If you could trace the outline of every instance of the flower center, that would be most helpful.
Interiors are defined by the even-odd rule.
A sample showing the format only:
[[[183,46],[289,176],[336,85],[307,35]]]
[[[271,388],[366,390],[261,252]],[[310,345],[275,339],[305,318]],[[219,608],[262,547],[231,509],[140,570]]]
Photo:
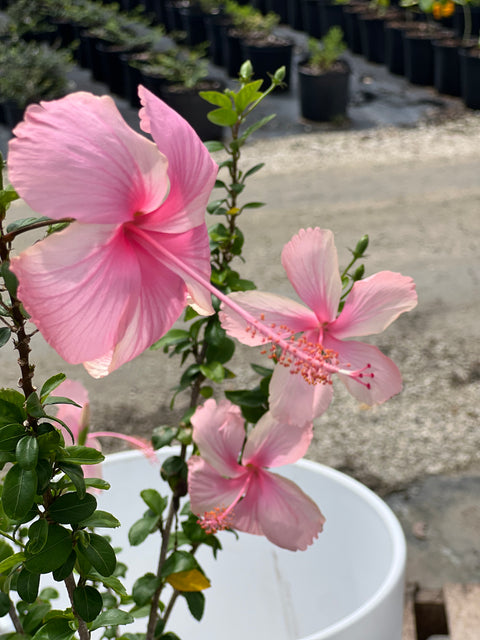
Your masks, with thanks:
[[[197,523],[205,530],[207,534],[212,534],[232,527],[233,525],[235,515],[233,509],[246,494],[253,474],[252,472],[246,474],[245,482],[243,483],[239,492],[232,502],[228,507],[216,507],[209,511],[204,512],[203,516],[197,520]]]

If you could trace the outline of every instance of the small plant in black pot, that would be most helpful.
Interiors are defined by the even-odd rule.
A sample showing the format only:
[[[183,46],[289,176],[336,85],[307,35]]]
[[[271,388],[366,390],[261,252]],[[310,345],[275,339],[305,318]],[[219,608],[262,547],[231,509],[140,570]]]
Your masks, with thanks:
[[[350,65],[340,57],[346,49],[342,30],[336,26],[330,28],[326,35],[319,41],[311,37],[308,41],[308,55],[300,62],[298,67],[301,110],[302,117],[314,121],[329,121],[345,117],[349,98]]]

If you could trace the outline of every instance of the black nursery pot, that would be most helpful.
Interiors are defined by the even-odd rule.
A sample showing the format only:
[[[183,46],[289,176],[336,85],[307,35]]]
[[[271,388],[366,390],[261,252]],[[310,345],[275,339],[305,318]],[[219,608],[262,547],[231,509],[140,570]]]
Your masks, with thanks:
[[[225,28],[222,32],[222,48],[224,59],[224,63],[228,76],[234,78],[238,76],[241,65],[243,61],[242,54],[241,37],[231,29]]]
[[[422,34],[408,32],[404,32],[404,54],[405,76],[413,84],[424,86],[433,85],[434,79],[434,64],[432,38]]]
[[[262,79],[268,85],[270,82],[270,76],[274,74],[276,70],[283,66],[285,67],[284,87],[277,87],[276,91],[282,90],[287,92],[290,87],[291,66],[293,50],[293,42],[286,42],[277,44],[265,45],[259,44],[252,41],[241,41],[241,48],[243,60],[250,60],[254,71],[254,79]]]
[[[385,24],[385,65],[392,74],[400,75],[404,75],[405,71],[404,54],[404,45],[403,32],[407,27],[407,23],[401,23],[394,22]]]
[[[312,74],[300,63],[298,69],[300,104],[302,117],[312,121],[323,122],[346,116],[349,98],[351,69],[346,61],[339,60],[336,68],[319,75]]]
[[[265,6],[266,12],[273,12],[280,16],[280,22],[286,24],[288,21],[288,0],[265,0]]]
[[[461,94],[459,42],[454,40],[441,40],[432,42],[434,57],[434,88],[441,93],[459,97]]]
[[[477,110],[480,109],[480,59],[477,48],[471,50],[467,49],[460,49],[459,52],[461,77],[462,97],[464,104],[469,108]]]
[[[384,18],[367,14],[360,14],[358,17],[362,53],[368,61],[383,64],[385,60],[385,37],[384,26],[385,22]]]
[[[328,0],[301,0],[302,4],[303,20],[303,27],[305,32],[312,37],[320,39],[325,33],[325,32],[322,22],[321,6]]]
[[[332,2],[326,2],[321,5],[321,22],[323,30],[327,33],[332,26],[339,26],[345,34],[345,20],[343,8],[343,5]]]
[[[181,16],[182,28],[186,35],[186,44],[191,47],[193,47],[207,41],[207,36],[204,17],[204,13],[195,6],[181,7],[179,11]]]
[[[348,47],[352,53],[361,54],[362,52],[362,46],[359,22],[359,16],[362,11],[364,11],[364,6],[354,5],[344,7],[345,33],[345,39]]]
[[[103,80],[108,84],[110,91],[122,97],[127,97],[126,78],[125,66],[122,61],[122,56],[126,55],[134,52],[124,47],[116,46],[102,42],[97,42],[96,47],[101,63]]]
[[[223,33],[226,29],[231,27],[230,21],[224,14],[218,13],[220,14],[206,14],[204,20],[207,40],[209,41],[209,55],[213,63],[219,66],[225,66],[225,60],[223,40]]]
[[[302,5],[301,0],[288,0],[287,12],[287,16],[288,24],[295,30],[302,31],[304,28],[303,16]]]

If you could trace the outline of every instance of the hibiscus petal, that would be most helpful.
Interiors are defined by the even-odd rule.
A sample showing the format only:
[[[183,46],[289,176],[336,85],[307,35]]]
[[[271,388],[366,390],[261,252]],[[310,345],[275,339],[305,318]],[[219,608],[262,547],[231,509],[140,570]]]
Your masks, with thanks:
[[[183,280],[148,253],[133,243],[122,230],[115,231],[105,225],[84,225],[75,222],[68,229],[50,236],[12,260],[12,269],[20,280],[19,295],[32,319],[45,338],[66,361],[75,364],[84,363],[91,374],[98,378],[138,355],[164,334],[178,318],[186,303],[186,288]],[[167,236],[174,243],[175,237]]]
[[[394,272],[383,271],[355,283],[346,300],[345,305],[338,319],[329,326],[329,331],[338,339],[368,335],[379,333],[388,327],[399,315],[412,309],[417,305],[417,297],[414,281],[410,278]]]
[[[251,465],[259,467],[275,467],[293,463],[303,457],[307,451],[313,436],[313,424],[309,422],[297,429],[287,422],[279,421],[270,412],[266,412],[249,433],[242,458],[243,466]]]
[[[282,263],[289,279],[301,299],[315,312],[318,322],[322,323],[334,320],[337,314],[342,288],[339,272],[337,252],[335,247],[333,233],[328,230],[314,229],[300,230],[284,248],[282,252]]]
[[[10,141],[8,161],[9,178],[20,195],[34,210],[54,219],[72,217],[82,222],[117,224],[131,220],[137,211],[148,212],[159,208],[168,192],[167,159],[151,141],[131,129],[122,118],[112,99],[107,96],[99,97],[83,92],[76,92],[61,99],[30,106],[26,111],[24,119],[14,130],[16,138]]]
[[[394,362],[380,351],[377,347],[359,341],[339,341],[330,337],[325,342],[325,346],[335,349],[339,355],[339,365],[344,369],[346,364],[351,365],[347,368],[353,371],[362,369],[369,364],[369,368],[365,370],[363,378],[357,379],[339,373],[339,377],[353,396],[361,402],[370,405],[384,402],[402,390],[402,382],[400,373]],[[367,388],[366,384],[371,386]],[[373,378],[369,377],[373,374]]]
[[[245,483],[245,478],[246,472],[235,478],[225,478],[215,469],[199,456],[194,455],[188,461],[188,487],[192,512],[199,516],[203,516],[205,512],[213,510],[217,508],[228,508],[237,498]]]
[[[273,327],[281,338],[288,338],[295,333],[315,328],[318,324],[315,314],[303,305],[288,298],[270,293],[255,291],[229,293],[229,298],[260,322],[269,327]],[[234,337],[244,344],[251,346],[257,346],[265,343],[265,337],[258,331],[252,331],[252,326],[236,312],[222,302],[219,316],[222,326],[230,336]]]
[[[224,399],[217,404],[214,399],[208,399],[202,406],[198,407],[191,419],[193,427],[193,439],[199,450],[202,457],[223,476],[233,477],[245,473],[237,461],[245,439],[244,421],[239,408]]]
[[[283,477],[264,471],[258,470],[255,477],[250,484],[247,495],[235,508],[233,526],[239,530],[254,533],[262,533],[273,543],[280,547],[293,551],[304,550],[309,546],[322,530],[325,519],[318,507],[295,483]]]
[[[139,86],[139,95],[143,107],[139,113],[141,129],[151,134],[158,148],[168,159],[169,164],[168,173],[170,184],[170,189],[167,199],[148,222],[156,228],[160,225],[163,232],[180,232],[204,222],[205,209],[218,172],[218,167],[209,154],[205,146],[190,125],[177,113],[144,87]]]
[[[269,398],[270,410],[273,416],[292,425],[302,426],[324,413],[330,404],[333,396],[332,384],[326,383],[308,384],[300,374],[292,374],[289,369],[277,365],[272,376],[269,389]]]

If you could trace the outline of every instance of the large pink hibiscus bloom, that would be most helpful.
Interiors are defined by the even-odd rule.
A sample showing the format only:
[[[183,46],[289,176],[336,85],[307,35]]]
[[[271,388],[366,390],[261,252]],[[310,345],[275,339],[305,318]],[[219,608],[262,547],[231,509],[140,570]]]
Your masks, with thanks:
[[[204,220],[205,208],[216,177],[217,167],[193,129],[175,112],[141,86],[139,92],[143,106],[140,115],[142,129],[153,136],[154,143],[131,129],[122,118],[111,98],[80,92],[55,101],[29,107],[10,144],[8,167],[10,180],[22,198],[36,211],[53,219],[74,218],[75,222],[66,229],[39,242],[12,260],[12,269],[19,279],[19,296],[35,323],[46,339],[67,362],[84,364],[93,377],[104,376],[141,353],[168,330],[189,302],[201,313],[212,313],[210,294],[179,267],[182,263],[208,282],[210,271],[210,256],[207,230]]]
[[[337,367],[337,373],[352,395],[362,402],[370,405],[383,402],[399,392],[402,386],[399,370],[392,361],[373,346],[350,338],[379,333],[387,327],[402,313],[413,309],[418,302],[413,280],[398,273],[383,271],[355,283],[339,315],[338,310],[342,292],[337,253],[332,231],[316,228],[299,231],[283,249],[282,263],[295,290],[305,305],[282,296],[254,291],[235,293],[229,296],[252,316],[261,319],[264,324],[274,327],[283,338],[301,334],[301,341],[297,342],[303,351],[310,350],[314,355],[321,344],[322,352],[332,352],[332,361]],[[270,411],[280,419],[301,424],[323,413],[330,403],[333,391],[328,374],[325,381],[315,384],[284,366],[275,366],[270,387]],[[253,330],[239,314],[222,304],[221,321],[228,334],[251,346],[263,344],[266,340],[261,333]]]
[[[322,530],[325,519],[315,503],[292,481],[267,471],[264,467],[275,467],[295,462],[306,453],[312,437],[312,424],[308,423],[299,429],[278,421],[269,413],[264,415],[247,437],[240,464],[238,460],[245,438],[244,422],[239,408],[224,400],[217,405],[212,398],[196,410],[192,418],[194,440],[198,447],[201,456],[192,456],[188,463],[189,468],[188,483],[192,511],[204,519],[200,521],[206,530],[211,532],[230,526],[241,531],[265,536],[276,545],[291,550],[305,550]]]

